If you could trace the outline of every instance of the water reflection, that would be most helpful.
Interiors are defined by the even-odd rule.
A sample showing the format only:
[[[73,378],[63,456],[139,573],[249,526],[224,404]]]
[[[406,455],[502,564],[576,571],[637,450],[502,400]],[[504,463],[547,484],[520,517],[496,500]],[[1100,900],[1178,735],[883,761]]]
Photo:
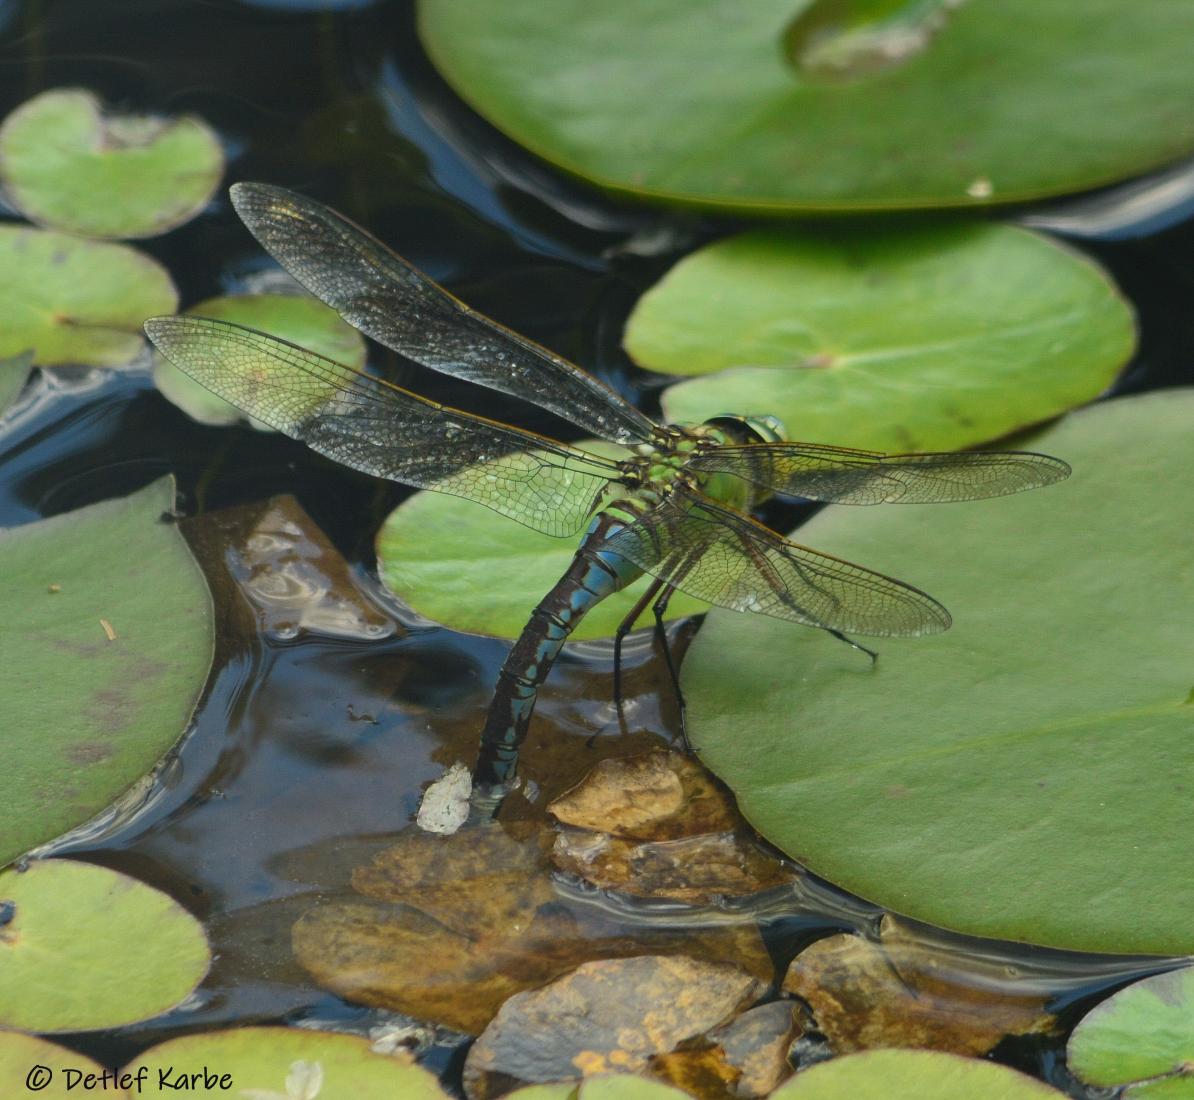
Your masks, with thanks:
[[[1166,230],[1189,218],[1194,211],[1194,162],[1186,161],[1140,179],[1102,189],[1090,195],[1056,200],[1024,215],[1019,219],[1024,225],[1075,237],[1113,240],[1144,237]]]

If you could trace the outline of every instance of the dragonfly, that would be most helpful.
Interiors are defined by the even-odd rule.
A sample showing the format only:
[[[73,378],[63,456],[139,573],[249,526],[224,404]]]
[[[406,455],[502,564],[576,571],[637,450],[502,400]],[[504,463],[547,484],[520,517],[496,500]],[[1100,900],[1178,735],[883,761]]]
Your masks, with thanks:
[[[1011,494],[1056,483],[1071,473],[1061,459],[1026,451],[890,453],[787,440],[782,425],[772,417],[725,414],[695,425],[658,423],[584,369],[470,308],[348,218],[308,197],[265,183],[238,183],[230,189],[234,208],[255,238],[294,278],[364,334],[428,368],[525,400],[590,434],[626,447],[625,458],[610,458],[540,434],[442,404],[259,331],[216,319],[182,315],[150,318],[144,330],[163,355],[198,382],[254,418],[353,469],[416,487],[461,496],[553,537],[582,537],[570,566],[533,612],[502,666],[482,731],[473,789],[507,791],[516,774],[518,757],[541,686],[571,631],[592,606],[647,574],[654,580],[619,632],[617,642],[652,599],[659,632],[667,599],[677,588],[712,605],[764,615],[844,635],[919,636],[948,630],[951,616],[933,597],[899,580],[787,540],[751,516],[758,506],[776,494],[839,504],[954,502]]]

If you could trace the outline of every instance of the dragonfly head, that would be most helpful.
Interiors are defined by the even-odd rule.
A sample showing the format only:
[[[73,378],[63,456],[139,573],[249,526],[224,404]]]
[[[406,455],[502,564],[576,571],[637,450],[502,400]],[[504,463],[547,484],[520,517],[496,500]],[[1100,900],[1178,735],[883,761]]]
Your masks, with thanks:
[[[705,424],[716,428],[724,432],[730,442],[745,444],[758,443],[777,443],[787,438],[785,427],[779,419],[769,415],[757,416],[745,416],[729,414],[723,414],[707,420]]]

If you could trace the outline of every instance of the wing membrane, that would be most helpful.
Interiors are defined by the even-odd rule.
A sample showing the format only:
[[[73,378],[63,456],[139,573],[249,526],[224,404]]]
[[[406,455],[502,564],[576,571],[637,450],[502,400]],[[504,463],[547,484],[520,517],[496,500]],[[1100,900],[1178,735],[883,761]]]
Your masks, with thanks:
[[[356,470],[477,501],[536,530],[559,537],[574,534],[585,522],[603,489],[619,472],[617,464],[542,437],[452,409],[268,335],[227,322],[196,317],[174,316],[149,319],[144,329],[166,357],[203,386],[263,422]]]
[[[287,271],[356,328],[403,355],[433,369],[530,401],[602,438],[629,444],[652,439],[654,424],[602,382],[570,362],[470,309],[357,225],[326,206],[279,187],[242,182],[230,191],[237,213],[257,239]]]
[[[608,548],[679,589],[715,605],[741,611],[756,612],[807,625],[866,635],[911,636],[943,632],[951,623],[949,612],[927,594],[898,580],[787,541],[764,526],[693,491],[678,486],[658,506],[608,540]]]
[[[1069,476],[1070,466],[1057,458],[1031,452],[959,452],[891,454],[814,444],[782,443],[722,447],[695,455],[687,465],[695,471],[729,473],[768,491],[834,503],[857,504],[951,502],[1006,495],[1051,484]]]

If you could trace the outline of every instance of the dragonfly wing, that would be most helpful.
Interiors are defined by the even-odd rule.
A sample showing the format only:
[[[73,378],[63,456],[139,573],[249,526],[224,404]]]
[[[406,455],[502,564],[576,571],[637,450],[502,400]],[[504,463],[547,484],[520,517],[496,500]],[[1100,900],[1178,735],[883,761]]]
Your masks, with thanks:
[[[474,500],[543,533],[559,536],[573,535],[584,524],[605,486],[619,474],[617,464],[547,439],[441,405],[273,337],[228,322],[188,316],[150,318],[145,331],[166,358],[212,392],[234,404],[249,415],[352,468],[374,475]]]
[[[898,580],[784,540],[768,528],[693,491],[678,486],[656,507],[610,538],[607,547],[679,589],[715,605],[741,611],[756,612],[807,625],[863,635],[912,636],[943,632],[951,623],[949,612],[927,594]]]
[[[428,367],[531,402],[603,438],[626,444],[651,440],[655,427],[651,421],[606,385],[572,363],[469,308],[361,228],[328,207],[282,188],[256,183],[238,183],[231,188],[232,201],[243,222],[263,246],[290,274],[359,330],[405,356]]]
[[[1007,495],[1048,485],[1066,478],[1071,472],[1068,464],[1050,456],[1029,452],[954,452],[891,454],[814,444],[786,443],[725,446],[699,453],[689,461],[689,468],[700,473],[728,473],[768,491],[834,503],[858,504],[951,502]]]

